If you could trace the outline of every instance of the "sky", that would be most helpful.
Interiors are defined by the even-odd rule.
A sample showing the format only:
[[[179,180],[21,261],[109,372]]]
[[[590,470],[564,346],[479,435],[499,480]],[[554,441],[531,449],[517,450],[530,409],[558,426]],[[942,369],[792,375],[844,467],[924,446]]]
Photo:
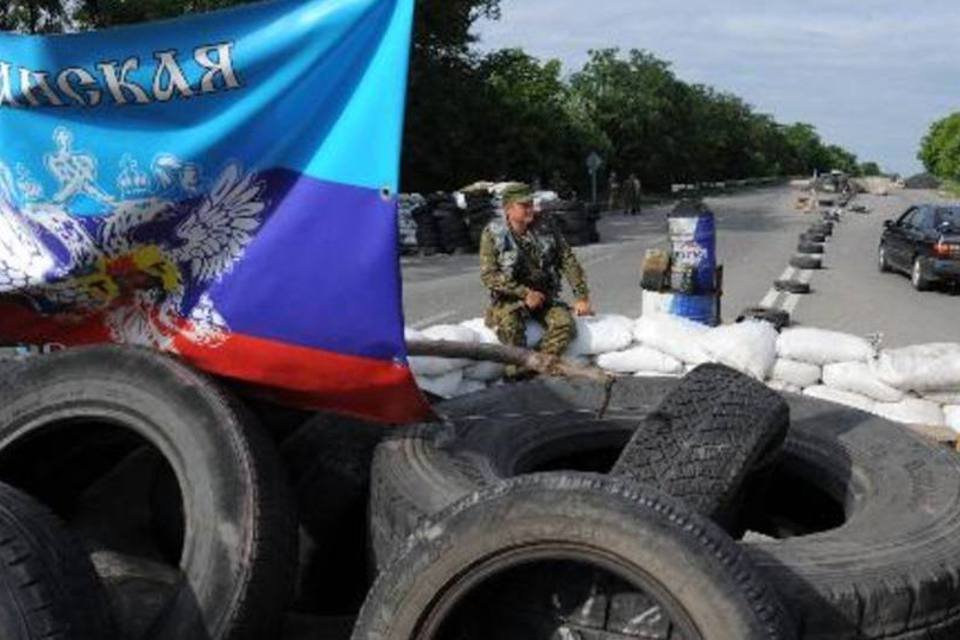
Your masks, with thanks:
[[[613,47],[645,49],[670,62],[677,75],[685,81],[704,84],[739,95],[757,109],[785,123],[801,121],[815,125],[826,141],[841,145],[857,154],[861,161],[876,160],[884,170],[908,175],[923,170],[916,156],[920,141],[932,122],[960,108],[960,8],[956,0],[609,0],[501,0],[502,19],[477,23],[480,50],[519,47],[540,58],[559,58],[569,73],[581,67],[590,49]]]

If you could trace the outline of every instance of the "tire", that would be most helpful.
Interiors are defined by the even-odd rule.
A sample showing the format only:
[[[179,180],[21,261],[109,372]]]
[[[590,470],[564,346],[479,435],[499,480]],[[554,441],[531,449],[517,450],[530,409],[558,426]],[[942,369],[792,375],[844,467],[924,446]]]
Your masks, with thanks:
[[[773,287],[778,291],[801,295],[811,294],[811,288],[810,284],[793,280],[776,280]]]
[[[445,419],[447,424],[424,424],[402,429],[387,436],[376,449],[373,464],[370,503],[370,537],[375,566],[381,570],[395,548],[427,518],[435,514],[468,494],[508,478],[541,471],[561,470],[608,472],[638,425],[677,384],[677,380],[624,378],[614,384],[608,412],[601,419],[596,416],[604,401],[603,389],[597,384],[543,380],[500,386],[443,403],[435,407]]]
[[[808,230],[812,233],[820,234],[824,235],[828,237],[832,236],[833,232],[833,222],[824,221],[826,222],[817,223],[811,226]]]
[[[821,233],[816,233],[808,231],[801,234],[800,233],[799,240],[802,243],[821,243],[821,244],[826,242],[826,235]]]
[[[885,245],[881,244],[878,250],[878,270],[882,273],[886,273],[891,271],[887,258],[886,253],[886,249]]]
[[[726,366],[706,363],[688,374],[636,431],[611,470],[611,474],[650,486],[682,500],[692,509],[731,529],[736,527],[742,489],[749,474],[772,463],[785,440],[790,420],[789,408],[783,398],[760,382]]]
[[[367,570],[367,504],[369,496],[370,472],[374,449],[386,432],[384,425],[328,414],[317,414],[281,443],[280,451],[296,497],[303,539],[307,542],[301,552],[301,573],[298,599],[295,607],[297,611],[327,615],[356,613],[369,587],[368,576],[374,572]]]
[[[750,640],[795,638],[795,627],[772,591],[761,579],[741,549],[717,527],[676,501],[651,489],[603,476],[566,473],[529,476],[501,483],[470,496],[441,513],[410,539],[403,551],[377,581],[361,611],[353,640],[431,640],[456,637],[518,638],[579,637],[622,637],[623,620],[617,620],[617,607],[603,607],[599,602],[612,596],[646,596],[684,640]],[[569,609],[555,595],[571,593],[578,586],[585,590]],[[593,577],[598,574],[615,588],[600,593]],[[504,591],[519,584],[524,587],[517,598],[504,598]],[[537,585],[521,578],[538,572],[542,580]],[[579,569],[581,580],[560,579]],[[548,615],[525,615],[531,609]]]
[[[773,309],[761,307],[746,308],[737,319],[737,322],[742,322],[748,319],[762,320],[771,324],[779,331],[791,325],[791,317],[789,312],[779,309]]]
[[[182,514],[184,520],[182,552],[170,560],[174,567],[178,561],[184,578],[176,583],[175,596],[161,608],[146,637],[159,639],[190,638],[213,640],[261,637],[276,629],[291,594],[296,560],[296,533],[288,492],[275,449],[236,401],[208,379],[166,356],[137,347],[104,346],[73,349],[32,359],[0,382],[0,477],[67,515],[70,526],[90,533],[92,523],[101,538],[88,540],[94,548],[115,549],[106,538],[119,535],[142,502],[129,497],[124,482],[111,487],[123,502],[114,521],[91,523],[79,507],[88,503],[83,490],[98,483],[95,467],[133,440],[125,467],[145,450],[170,470],[170,480],[182,496],[165,522]],[[139,548],[146,543],[143,529],[132,532],[129,544]],[[98,493],[109,501],[109,490]]]
[[[800,242],[797,248],[798,253],[813,254],[822,254],[825,252],[825,248],[823,244],[810,242]]]
[[[8,485],[0,484],[0,563],[4,569],[0,573],[0,636],[5,640],[108,640],[115,635],[105,597],[88,555],[54,515],[31,498]]]
[[[796,255],[791,258],[789,263],[792,267],[803,270],[816,270],[822,268],[822,260],[819,256],[815,257],[810,255]]]
[[[910,275],[911,283],[914,289],[918,291],[926,291],[930,289],[930,282],[924,274],[922,258],[918,255],[913,261]]]
[[[946,449],[921,439],[902,426],[846,407],[797,396],[788,396],[793,423],[781,457],[782,485],[789,488],[787,497],[770,495],[776,508],[801,498],[796,512],[804,518],[826,510],[803,506],[804,497],[816,493],[827,496],[839,514],[839,522],[809,532],[802,531],[775,541],[747,544],[750,554],[801,625],[803,640],[838,640],[858,637],[870,640],[934,640],[960,637],[960,474],[960,457]]]

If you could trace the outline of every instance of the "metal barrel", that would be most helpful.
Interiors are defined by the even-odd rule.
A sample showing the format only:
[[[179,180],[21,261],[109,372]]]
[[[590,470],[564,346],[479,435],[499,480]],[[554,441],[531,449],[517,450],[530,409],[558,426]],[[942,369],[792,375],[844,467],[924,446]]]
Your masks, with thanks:
[[[701,200],[685,200],[680,202],[668,216],[669,241],[671,246],[672,260],[672,268],[671,281],[676,292],[692,295],[710,294],[716,292],[717,274],[716,228],[714,215]]]

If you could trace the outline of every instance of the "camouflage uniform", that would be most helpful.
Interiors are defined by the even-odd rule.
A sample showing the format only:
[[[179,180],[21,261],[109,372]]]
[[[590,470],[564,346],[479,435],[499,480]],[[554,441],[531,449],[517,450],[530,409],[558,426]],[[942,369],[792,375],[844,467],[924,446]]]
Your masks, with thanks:
[[[546,333],[537,348],[545,354],[562,355],[576,336],[576,324],[568,306],[558,299],[562,288],[561,275],[566,277],[577,299],[589,299],[589,291],[584,271],[569,245],[550,220],[539,220],[523,237],[517,237],[510,229],[505,219],[497,219],[490,223],[482,234],[480,246],[481,280],[491,294],[491,306],[486,313],[486,324],[497,332],[498,337],[503,344],[526,347],[525,324],[529,318],[544,326]],[[547,299],[543,306],[536,310],[527,309],[524,299],[530,289],[543,293]]]

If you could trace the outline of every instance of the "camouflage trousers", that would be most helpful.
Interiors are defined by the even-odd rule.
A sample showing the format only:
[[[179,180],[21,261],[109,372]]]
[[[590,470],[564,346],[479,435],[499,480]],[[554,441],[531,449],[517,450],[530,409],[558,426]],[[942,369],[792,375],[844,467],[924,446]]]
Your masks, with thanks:
[[[486,324],[497,333],[498,338],[503,344],[522,347],[528,346],[548,355],[562,355],[577,335],[577,325],[569,308],[565,303],[549,301],[538,310],[532,311],[521,303],[495,304],[488,309],[486,316]],[[545,334],[538,345],[526,345],[526,322],[529,318],[545,328]]]

